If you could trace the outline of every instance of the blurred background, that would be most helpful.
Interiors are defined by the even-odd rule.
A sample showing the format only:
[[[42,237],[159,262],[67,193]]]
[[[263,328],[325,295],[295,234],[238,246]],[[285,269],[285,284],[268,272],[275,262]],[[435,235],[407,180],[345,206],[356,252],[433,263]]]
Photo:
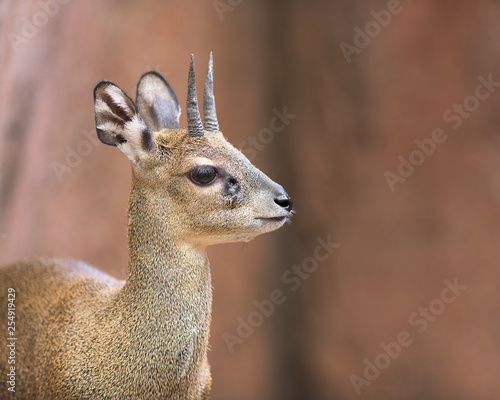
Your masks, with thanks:
[[[233,244],[209,248],[214,290],[210,360],[213,378],[213,399],[497,399],[500,388],[500,266],[500,1],[477,1],[254,0],[164,1],[2,0],[0,8],[0,264],[35,255],[78,257],[120,279],[127,275],[126,213],[130,180],[130,163],[120,151],[95,141],[92,89],[102,79],[112,80],[133,97],[140,74],[155,68],[171,82],[184,109],[189,55],[195,53],[199,86],[205,73],[210,50],[215,59],[215,90],[220,126],[227,138],[292,195],[297,213],[291,225],[246,244]]]

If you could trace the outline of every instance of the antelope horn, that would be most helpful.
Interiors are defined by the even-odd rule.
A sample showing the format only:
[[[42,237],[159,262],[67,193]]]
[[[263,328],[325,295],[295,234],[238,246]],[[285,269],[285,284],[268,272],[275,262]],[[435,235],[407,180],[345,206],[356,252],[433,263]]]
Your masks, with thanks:
[[[199,111],[197,97],[195,78],[194,65],[194,56],[192,53],[191,58],[189,73],[188,78],[188,84],[187,105],[186,109],[188,125],[188,131],[190,136],[195,137],[202,137],[204,134],[204,130]]]
[[[204,120],[205,127],[207,131],[219,131],[219,126],[216,113],[215,100],[213,92],[213,56],[211,51],[210,53],[209,64],[205,83],[203,104]]]

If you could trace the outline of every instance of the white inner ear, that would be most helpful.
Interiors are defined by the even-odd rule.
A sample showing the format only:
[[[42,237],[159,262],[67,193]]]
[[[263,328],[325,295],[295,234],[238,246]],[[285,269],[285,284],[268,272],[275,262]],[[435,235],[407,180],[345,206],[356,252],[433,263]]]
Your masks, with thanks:
[[[116,146],[133,162],[137,164],[148,156],[148,151],[143,148],[143,132],[149,128],[140,115],[136,112],[135,108],[131,109],[128,104],[121,90],[113,86],[106,88],[106,92],[111,98],[114,104],[124,110],[124,111],[131,120],[124,123],[123,129],[119,124],[104,118],[97,128],[111,133],[115,135],[121,135],[127,141]],[[98,115],[100,113],[105,114],[110,113],[115,115],[107,103],[98,98],[95,103],[95,110]]]
[[[95,104],[95,110],[96,114],[103,113],[107,113],[107,112],[111,113],[111,110],[107,103],[100,99],[96,99]]]
[[[127,115],[131,118],[133,117],[135,113],[135,109],[131,109],[122,91],[117,87],[113,86],[110,86],[105,89],[106,93],[110,96],[114,104],[124,110]]]
[[[127,122],[124,126],[124,133],[126,138],[140,145],[142,143],[137,141],[139,140],[142,141],[142,132],[148,128],[145,122],[139,114],[135,114],[130,122]]]
[[[124,132],[120,125],[110,120],[101,117],[101,123],[96,127],[101,130],[110,132],[116,135],[120,134],[120,135],[124,136]],[[100,99],[96,99],[95,104],[95,113],[99,115],[100,114],[106,115],[107,114],[114,114],[111,109],[107,103]]]
[[[145,159],[148,155],[148,151],[143,148],[143,132],[149,129],[145,122],[139,114],[135,114],[130,122],[127,122],[124,127],[123,135],[127,141],[127,142],[118,145],[117,147],[124,152],[131,161],[135,163],[138,163],[140,159]]]
[[[123,136],[123,131],[121,127],[114,122],[105,120],[96,127],[99,129],[105,131],[112,132],[116,134],[122,134]]]

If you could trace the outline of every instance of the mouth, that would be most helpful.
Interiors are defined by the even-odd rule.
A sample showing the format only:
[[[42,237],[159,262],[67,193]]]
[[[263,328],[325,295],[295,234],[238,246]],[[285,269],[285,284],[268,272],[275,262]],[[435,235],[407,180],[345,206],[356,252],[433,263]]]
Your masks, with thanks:
[[[264,218],[260,218],[260,219],[272,221],[281,222],[287,219],[288,218],[284,216],[282,217],[274,217]]]
[[[258,215],[254,217],[254,220],[262,221],[261,224],[265,224],[269,227],[275,226],[273,227],[279,227],[291,222],[291,218],[295,213],[294,209],[284,213],[283,212],[277,215],[271,216]],[[276,229],[278,228],[273,228]]]
[[[280,216],[278,217],[259,217],[255,219],[265,221],[271,222],[284,223],[290,218],[287,216]]]
[[[267,216],[262,216],[262,214],[254,217],[254,224],[253,226],[258,235],[259,234],[269,232],[282,228],[285,224],[290,223],[290,217],[294,214],[291,212],[285,214],[281,212],[281,215]]]

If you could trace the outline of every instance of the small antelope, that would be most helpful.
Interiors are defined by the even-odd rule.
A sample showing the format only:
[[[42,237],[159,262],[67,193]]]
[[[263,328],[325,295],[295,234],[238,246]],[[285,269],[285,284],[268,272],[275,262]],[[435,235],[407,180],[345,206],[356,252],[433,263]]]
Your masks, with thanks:
[[[187,103],[187,129],[180,129],[179,119],[181,111],[176,94],[165,79],[155,71],[144,74],[138,82],[135,104],[118,86],[108,81],[99,82],[94,91],[95,121],[98,138],[105,144],[118,147],[132,162],[132,181],[128,212],[129,261],[127,281],[119,281],[81,262],[61,259],[38,259],[15,263],[0,269],[0,372],[2,384],[0,398],[43,399],[209,399],[211,377],[207,356],[212,296],[211,277],[206,251],[208,245],[238,241],[248,241],[260,234],[277,229],[290,219],[292,212],[292,200],[281,187],[252,165],[246,157],[227,142],[219,130],[213,92],[213,64],[211,53],[203,100],[204,125],[201,120],[197,100],[193,55],[189,69]]]

